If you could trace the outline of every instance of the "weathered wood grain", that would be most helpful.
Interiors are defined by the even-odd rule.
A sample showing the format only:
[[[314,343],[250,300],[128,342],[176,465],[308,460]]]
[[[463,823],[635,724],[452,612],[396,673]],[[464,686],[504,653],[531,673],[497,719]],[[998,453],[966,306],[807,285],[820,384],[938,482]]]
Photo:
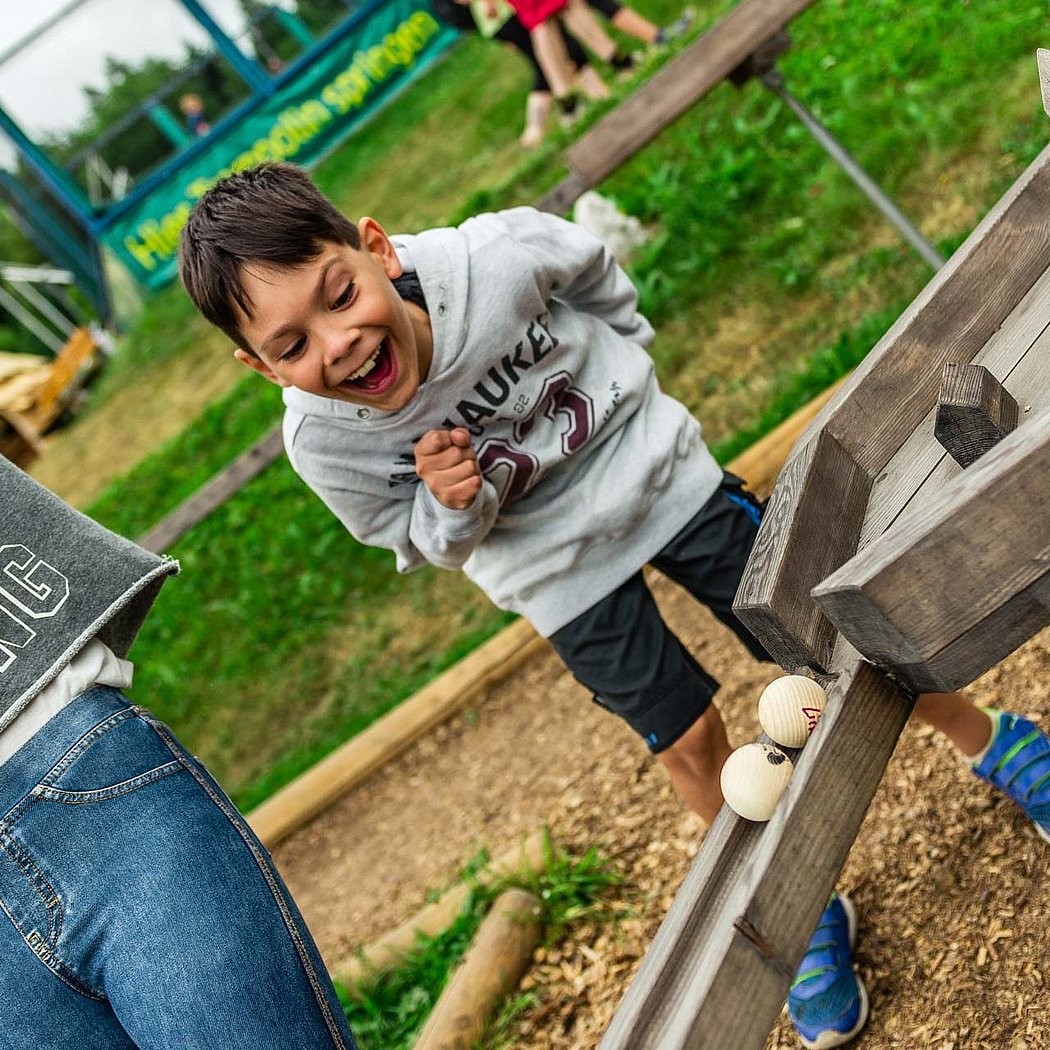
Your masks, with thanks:
[[[1017,347],[1009,347],[1000,343],[995,354],[981,355],[979,360],[988,362],[990,370],[1002,378],[1003,387],[1018,401],[1020,423],[1050,408],[1050,324],[1023,353],[1018,354]],[[942,491],[947,484],[959,477],[963,470],[950,456],[942,452],[939,461],[923,482],[897,514],[891,527],[908,522]],[[1050,301],[1045,305],[1050,319]]]
[[[937,403],[934,437],[961,467],[969,467],[1017,426],[1018,406],[1014,399],[984,366],[973,364],[945,363]]]
[[[565,154],[569,168],[589,186],[594,186],[659,134],[662,130],[723,80],[750,55],[812,4],[815,0],[744,0],[719,22],[695,41],[573,145]]]
[[[829,406],[815,420],[810,430],[827,428],[870,476],[876,477],[933,405],[944,361],[971,361],[1044,273],[1050,252],[1050,147],[1045,148],[876,345]]]
[[[1050,622],[1044,582],[1050,570],[1050,531],[1045,524],[1050,510],[1050,411],[1045,410],[1025,422],[983,458],[943,488],[937,497],[906,521],[902,521],[814,589],[813,596],[837,627],[869,661],[888,669],[907,687],[919,691],[956,689],[968,683]]]
[[[282,455],[283,447],[281,427],[277,426],[263,438],[216,475],[137,541],[144,548],[158,554],[166,551],[183,535],[211,513]]]
[[[813,587],[855,553],[870,489],[870,480],[832,436],[823,432],[813,436],[790,460],[781,472],[734,601],[734,611],[779,663],[789,672],[803,669],[826,670],[829,666],[836,630],[809,596]]]
[[[937,406],[931,404],[928,414],[874,480],[858,549],[862,549],[888,529],[899,516],[911,507],[927,500],[961,471],[959,467],[943,450],[933,437]],[[1050,357],[1050,269],[1039,279],[1014,310],[973,359],[973,363],[984,365],[1020,398],[1036,384],[1026,373],[1028,365],[1013,378],[1014,371],[1023,358],[1027,363],[1030,351]]]
[[[844,862],[911,708],[910,702],[893,683],[863,662],[848,668],[829,690],[828,706],[812,738],[797,756],[796,770],[772,820],[765,825],[746,822],[724,808],[707,837],[598,1050],[757,1050],[764,1045],[815,925]],[[834,819],[828,819],[828,798],[835,799]]]

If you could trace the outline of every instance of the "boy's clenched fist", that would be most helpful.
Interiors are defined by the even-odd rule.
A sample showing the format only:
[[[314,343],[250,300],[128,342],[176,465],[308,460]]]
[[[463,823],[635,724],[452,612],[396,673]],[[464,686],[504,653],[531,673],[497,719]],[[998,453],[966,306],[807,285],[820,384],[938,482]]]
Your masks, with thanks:
[[[449,430],[431,430],[424,434],[415,445],[415,463],[417,473],[437,500],[449,509],[464,509],[472,503],[481,487],[482,477],[475,452],[470,443],[470,433],[462,427]]]

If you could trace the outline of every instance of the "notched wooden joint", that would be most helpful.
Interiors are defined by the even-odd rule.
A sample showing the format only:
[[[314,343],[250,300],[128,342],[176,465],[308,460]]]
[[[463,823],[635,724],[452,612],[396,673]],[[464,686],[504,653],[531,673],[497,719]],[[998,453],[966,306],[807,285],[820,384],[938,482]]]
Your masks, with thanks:
[[[730,72],[727,79],[737,88],[742,88],[752,77],[760,77],[772,69],[778,59],[789,47],[791,42],[789,34],[782,30],[776,34],[759,47]]]
[[[960,466],[968,467],[999,442],[1017,426],[1018,406],[1016,401],[984,366],[968,364],[945,363],[938,398],[934,436]]]

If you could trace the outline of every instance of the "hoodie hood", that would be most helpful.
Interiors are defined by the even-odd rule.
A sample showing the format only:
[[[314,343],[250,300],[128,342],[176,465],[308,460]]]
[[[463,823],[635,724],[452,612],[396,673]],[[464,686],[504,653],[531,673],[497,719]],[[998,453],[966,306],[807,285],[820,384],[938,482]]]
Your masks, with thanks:
[[[119,656],[125,658],[166,577],[178,573],[178,562],[151,553],[108,530],[72,508],[0,456],[0,728],[1,732],[93,636],[99,638]]]

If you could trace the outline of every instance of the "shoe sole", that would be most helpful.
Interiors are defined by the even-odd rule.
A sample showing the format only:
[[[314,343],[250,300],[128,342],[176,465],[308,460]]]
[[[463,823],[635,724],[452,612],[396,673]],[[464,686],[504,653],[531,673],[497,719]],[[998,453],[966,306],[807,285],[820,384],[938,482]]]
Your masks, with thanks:
[[[866,1024],[869,1012],[869,1000],[865,985],[858,976],[854,974],[860,1001],[860,1011],[856,1025],[847,1032],[824,1031],[815,1041],[807,1040],[798,1033],[800,1041],[807,1050],[827,1050],[844,1045],[856,1037]],[[851,950],[855,947],[858,927],[858,917],[856,908],[846,895],[839,892],[838,897],[842,905],[847,921],[848,938]]]

